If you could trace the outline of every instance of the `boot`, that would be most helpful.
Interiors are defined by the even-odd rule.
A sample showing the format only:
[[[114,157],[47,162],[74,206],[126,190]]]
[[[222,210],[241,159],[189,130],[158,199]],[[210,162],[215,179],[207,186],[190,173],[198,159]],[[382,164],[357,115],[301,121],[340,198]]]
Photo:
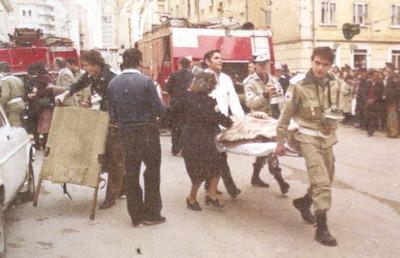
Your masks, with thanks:
[[[293,200],[293,204],[295,207],[295,208],[299,210],[304,221],[308,223],[309,224],[314,224],[315,222],[315,217],[312,213],[310,209],[312,204],[312,200],[309,194],[306,194],[304,197]]]
[[[115,199],[110,198],[106,198],[103,203],[99,206],[99,209],[107,209],[115,205]]]
[[[322,211],[324,212],[320,212],[316,213],[316,220],[317,224],[316,225],[316,229],[315,240],[322,244],[322,245],[331,246],[337,246],[337,242],[335,238],[329,233],[327,225],[327,220],[326,211]]]
[[[254,170],[253,168],[253,173],[251,181],[251,185],[255,187],[269,187],[269,184],[268,184],[261,180],[260,176],[259,175],[262,167],[259,166],[255,164],[253,164]]]
[[[286,182],[282,176],[280,167],[279,169],[278,167],[274,173],[274,177],[275,179],[278,183],[282,194],[286,194],[288,192],[290,185]]]

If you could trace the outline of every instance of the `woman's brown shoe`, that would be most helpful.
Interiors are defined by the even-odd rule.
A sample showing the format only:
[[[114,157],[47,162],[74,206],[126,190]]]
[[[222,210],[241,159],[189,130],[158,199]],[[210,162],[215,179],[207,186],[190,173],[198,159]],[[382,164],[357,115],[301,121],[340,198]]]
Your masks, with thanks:
[[[223,204],[221,203],[219,199],[215,199],[215,200],[208,196],[207,195],[205,201],[206,205],[210,205],[210,204],[215,207],[218,208],[223,208]]]
[[[190,202],[188,198],[186,199],[187,207],[187,208],[195,211],[201,211],[202,209],[198,202],[196,201],[193,203]]]

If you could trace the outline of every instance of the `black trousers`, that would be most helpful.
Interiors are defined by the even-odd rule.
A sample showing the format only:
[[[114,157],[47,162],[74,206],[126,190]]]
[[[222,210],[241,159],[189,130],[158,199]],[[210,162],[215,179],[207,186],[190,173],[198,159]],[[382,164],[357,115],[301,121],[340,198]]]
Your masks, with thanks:
[[[145,126],[147,127],[136,128],[121,134],[121,139],[123,147],[125,160],[127,207],[129,215],[134,223],[144,219],[156,218],[161,215],[162,204],[160,190],[160,175],[161,155],[160,140],[157,126]],[[140,170],[142,162],[145,164],[146,168],[144,172],[144,199],[142,189],[139,182],[140,174]]]
[[[268,166],[270,174],[274,176],[277,174],[277,171],[281,172],[280,171],[279,161],[276,155],[277,154],[271,153],[269,155],[261,157],[257,157],[255,161],[255,163],[253,163],[254,169],[254,170],[259,172],[265,165],[266,164],[268,163]]]

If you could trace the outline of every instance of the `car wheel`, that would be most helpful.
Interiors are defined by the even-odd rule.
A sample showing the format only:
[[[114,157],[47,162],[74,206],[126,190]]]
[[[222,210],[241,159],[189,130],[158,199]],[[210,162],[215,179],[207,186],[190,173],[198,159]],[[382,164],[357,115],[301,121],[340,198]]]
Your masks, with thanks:
[[[28,202],[33,200],[33,198],[35,191],[35,177],[34,175],[33,164],[31,160],[28,165],[28,169],[29,173],[28,177],[27,188],[25,192],[19,193],[17,199],[18,199],[17,203],[23,203]]]
[[[6,237],[5,222],[3,213],[3,209],[0,205],[0,258],[1,258],[5,257],[6,247]]]

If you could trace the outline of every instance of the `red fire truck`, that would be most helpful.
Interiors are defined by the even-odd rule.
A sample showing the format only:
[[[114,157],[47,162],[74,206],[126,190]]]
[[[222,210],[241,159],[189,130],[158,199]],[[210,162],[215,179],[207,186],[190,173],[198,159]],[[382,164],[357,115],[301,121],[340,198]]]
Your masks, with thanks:
[[[143,63],[144,71],[148,76],[156,77],[162,89],[170,73],[178,70],[178,63],[180,58],[186,56],[191,56],[195,65],[199,66],[205,53],[213,49],[220,49],[224,60],[223,71],[229,75],[234,76],[242,80],[247,76],[247,66],[254,56],[260,54],[266,54],[270,56],[272,70],[273,69],[274,59],[274,54],[272,40],[272,34],[270,30],[239,30],[200,28],[176,27],[168,25],[163,25],[157,29],[146,35],[138,43],[138,47],[143,53]]]
[[[44,36],[40,29],[16,29],[13,35],[10,36],[10,43],[6,44],[4,43],[0,45],[0,62],[6,62],[10,64],[12,72],[17,75],[25,75],[28,67],[36,61],[41,61],[45,63],[50,71],[50,72],[54,71],[54,59],[58,57],[69,58],[74,58],[79,62],[78,54],[76,50],[73,46],[73,42],[71,40],[64,38],[48,36]]]

